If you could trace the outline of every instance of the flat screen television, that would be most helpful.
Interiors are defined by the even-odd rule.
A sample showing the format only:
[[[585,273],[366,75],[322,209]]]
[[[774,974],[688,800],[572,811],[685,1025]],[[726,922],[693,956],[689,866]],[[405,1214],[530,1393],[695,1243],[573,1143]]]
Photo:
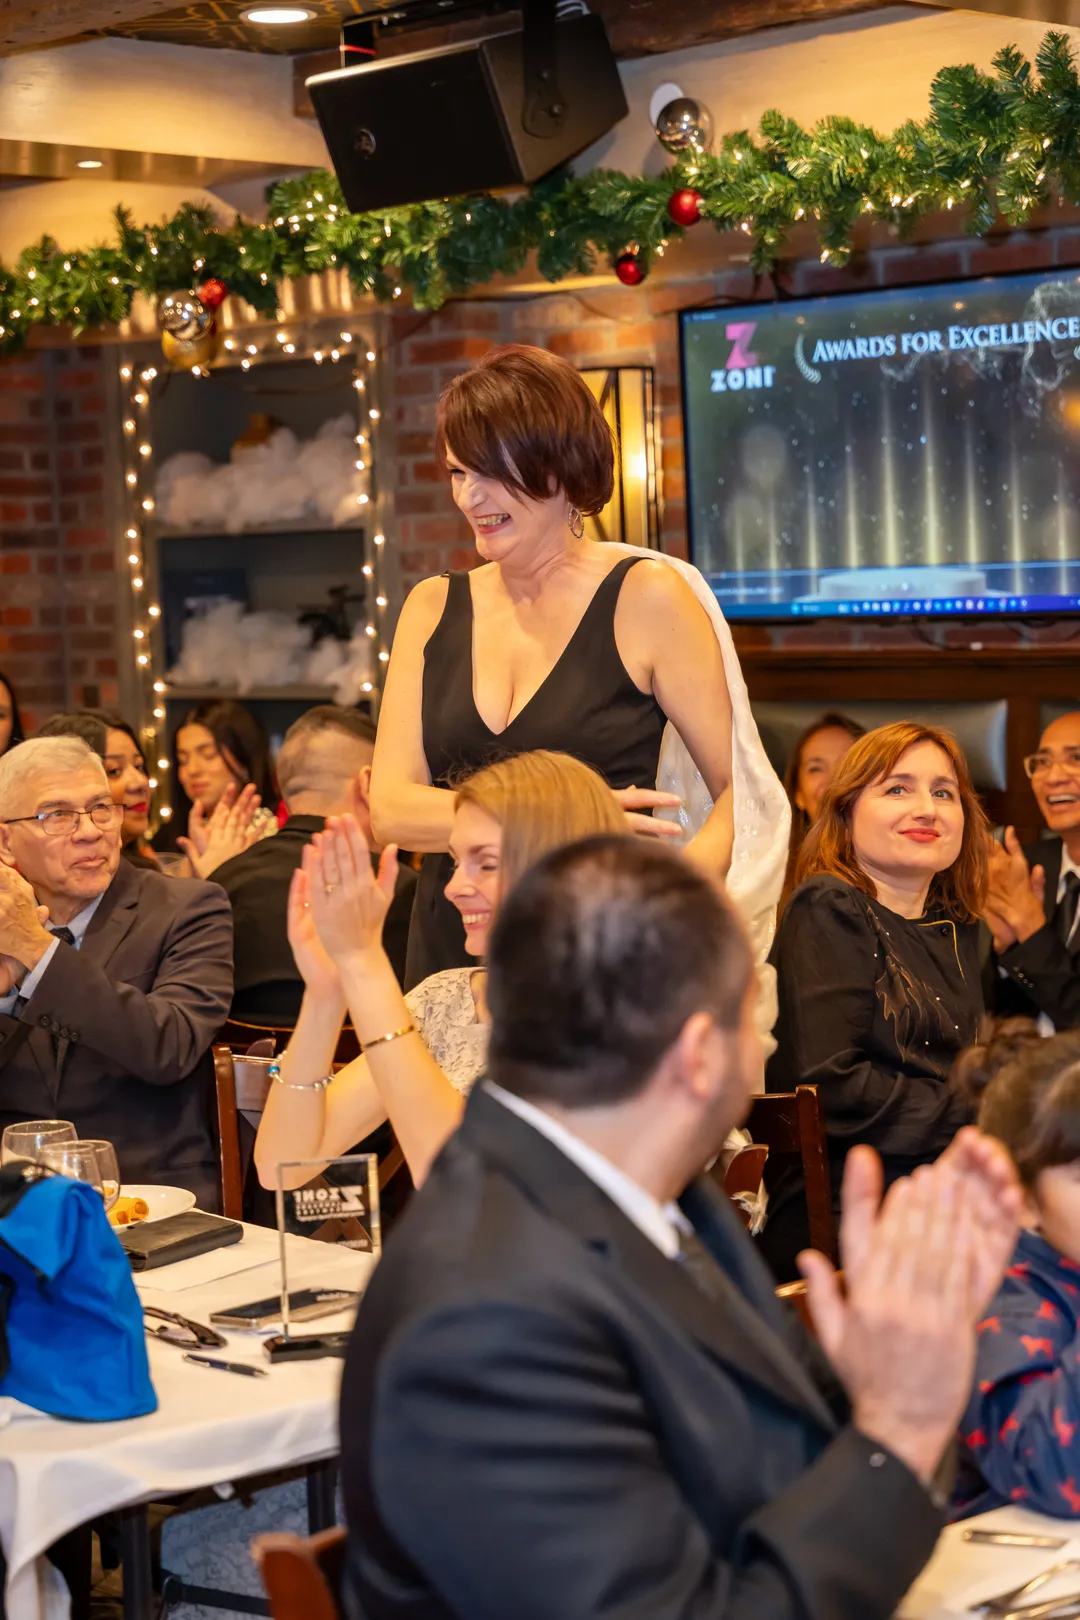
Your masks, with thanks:
[[[1061,271],[898,290],[683,311],[681,337],[691,553],[730,619],[790,619],[821,616],[1060,614],[1080,611],[1080,274]]]

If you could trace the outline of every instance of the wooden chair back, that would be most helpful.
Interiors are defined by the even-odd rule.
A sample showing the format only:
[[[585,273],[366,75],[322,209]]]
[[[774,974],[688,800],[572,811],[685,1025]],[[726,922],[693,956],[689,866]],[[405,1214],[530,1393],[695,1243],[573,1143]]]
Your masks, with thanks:
[[[338,1526],[306,1538],[284,1532],[266,1534],[253,1539],[251,1550],[266,1592],[273,1620],[341,1620],[342,1611],[340,1598],[347,1533]]]
[[[769,1151],[766,1145],[755,1143],[735,1153],[723,1174],[723,1186],[725,1194],[732,1201],[736,1214],[745,1226],[749,1226],[751,1217],[745,1209],[734,1200],[740,1195],[754,1196],[760,1187]]]
[[[836,1226],[833,1214],[825,1121],[817,1087],[800,1084],[793,1093],[775,1093],[754,1097],[745,1125],[755,1142],[769,1147],[771,1158],[794,1157],[801,1161],[804,1177],[811,1246],[836,1262],[838,1257]]]
[[[294,1031],[291,1027],[258,1025],[230,1018],[221,1031],[218,1038],[231,1048],[236,1055],[244,1055],[257,1040],[273,1039],[275,1043],[275,1052],[280,1055],[288,1044]],[[359,1043],[353,1027],[346,1022],[340,1033],[334,1059],[335,1065],[341,1066],[353,1060],[360,1055]]]
[[[232,1050],[226,1045],[215,1045],[213,1049],[216,1101],[217,1128],[221,1191],[221,1210],[223,1215],[234,1220],[242,1220],[243,1204],[243,1180],[235,1080]]]

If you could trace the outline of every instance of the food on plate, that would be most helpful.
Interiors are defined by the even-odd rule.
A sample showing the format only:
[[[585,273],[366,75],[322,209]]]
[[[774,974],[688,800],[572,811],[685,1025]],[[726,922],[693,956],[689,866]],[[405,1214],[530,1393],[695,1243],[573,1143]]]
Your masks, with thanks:
[[[107,1215],[109,1220],[114,1226],[123,1226],[145,1220],[149,1215],[149,1205],[141,1198],[132,1196],[122,1195]]]

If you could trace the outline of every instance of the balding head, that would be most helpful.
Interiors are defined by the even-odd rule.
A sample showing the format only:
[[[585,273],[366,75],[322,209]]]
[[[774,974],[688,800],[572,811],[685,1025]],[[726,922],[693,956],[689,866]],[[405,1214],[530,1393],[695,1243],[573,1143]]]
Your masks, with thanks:
[[[356,812],[360,806],[366,806],[368,777],[374,748],[375,727],[368,717],[354,710],[324,704],[306,712],[287,732],[276,762],[279,785],[290,814],[325,816]]]

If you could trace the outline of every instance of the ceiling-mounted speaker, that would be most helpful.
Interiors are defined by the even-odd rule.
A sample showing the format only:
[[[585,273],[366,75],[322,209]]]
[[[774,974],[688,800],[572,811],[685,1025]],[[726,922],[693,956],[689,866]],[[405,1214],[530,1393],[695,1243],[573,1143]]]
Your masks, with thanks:
[[[481,39],[376,61],[313,76],[306,83],[347,204],[355,212],[533,183],[592,144],[628,113],[627,101],[601,18],[587,13],[555,21],[553,0],[526,0],[523,24]]]

